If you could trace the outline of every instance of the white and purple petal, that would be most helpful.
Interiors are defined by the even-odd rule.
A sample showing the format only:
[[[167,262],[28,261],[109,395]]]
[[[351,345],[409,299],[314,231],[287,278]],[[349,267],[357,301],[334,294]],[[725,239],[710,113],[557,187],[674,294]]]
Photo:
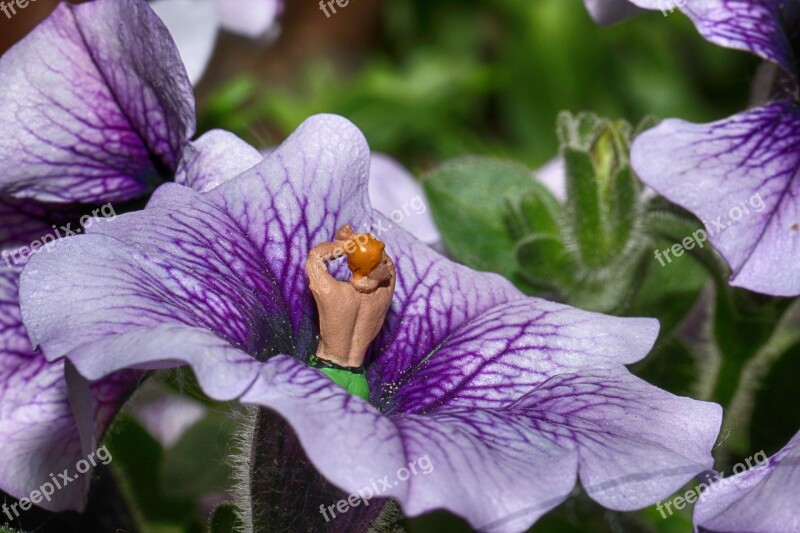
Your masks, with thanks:
[[[193,134],[195,125],[193,93],[176,48],[166,28],[143,0],[98,0],[78,5],[60,3],[54,12],[25,38],[0,58],[0,128],[4,133],[0,141],[0,189],[2,194],[60,202],[122,201],[136,197],[162,180],[161,168],[175,171],[186,141]]]
[[[0,440],[3,444],[4,457],[0,465],[0,490],[18,498],[25,498],[50,480],[51,474],[68,470],[74,474],[76,463],[96,448],[91,447],[105,432],[111,419],[130,389],[129,374],[123,373],[88,386],[85,405],[77,407],[65,381],[65,366],[63,362],[49,363],[42,354],[33,348],[21,320],[18,299],[19,275],[29,256],[23,255],[5,255],[0,263]],[[48,206],[25,200],[0,199],[0,216],[4,222],[0,232],[0,250],[6,253],[40,240],[42,236],[53,232],[50,225],[68,218],[70,209],[63,206]],[[51,511],[82,510],[86,502],[89,478],[85,477],[54,493],[52,499],[41,502],[41,506]],[[82,433],[76,416],[80,416],[85,426]]]
[[[719,46],[747,51],[781,66],[797,82],[796,59],[790,36],[800,21],[800,8],[794,0],[633,0],[637,3],[646,4],[655,4],[653,8],[663,9],[659,2],[669,4],[671,8],[678,7],[692,20],[700,34],[709,41]]]
[[[199,82],[205,72],[213,53],[216,42],[220,22],[216,4],[214,0],[155,0],[150,3],[151,7],[167,27],[174,40],[186,69],[188,78],[193,85]]]
[[[657,336],[658,322],[652,319],[620,318],[591,313],[536,298],[517,298],[488,308],[461,319],[446,306],[436,306],[438,294],[415,296],[405,301],[399,296],[399,303],[410,309],[421,307],[421,300],[427,300],[428,326],[435,320],[454,320],[445,331],[447,335],[427,343],[426,328],[406,329],[414,318],[399,313],[384,333],[395,342],[383,348],[371,373],[379,375],[372,380],[393,393],[380,395],[380,405],[388,412],[425,413],[443,406],[486,408],[503,408],[555,376],[595,368],[618,368],[638,361],[648,354]],[[457,287],[470,278],[452,268],[450,274],[435,273],[417,281],[422,287],[439,277],[455,279],[452,286]],[[381,364],[385,360],[398,360],[405,363],[404,367],[390,373]],[[410,345],[417,349],[417,357],[411,361],[405,360],[403,347]],[[487,293],[472,300],[488,302]]]
[[[323,115],[307,120],[287,141],[252,169],[204,194],[176,184],[161,186],[145,211],[118,216],[113,222],[94,224],[86,238],[67,239],[53,248],[64,261],[55,263],[46,258],[34,258],[22,279],[30,290],[25,312],[30,315],[32,340],[46,347],[47,356],[55,359],[90,341],[167,324],[208,329],[258,359],[283,352],[305,357],[314,352],[316,331],[314,302],[308,290],[304,264],[312,246],[332,238],[340,226],[350,223],[357,228],[370,228],[373,219],[367,196],[369,154],[365,139],[354,126],[342,118]],[[55,283],[54,276],[66,266],[73,266],[71,284]],[[69,327],[48,319],[67,311],[76,317]],[[110,298],[100,297],[111,289]]]
[[[793,102],[783,101],[745,112],[715,123],[698,125],[679,120],[668,120],[639,136],[634,143],[631,156],[633,168],[645,183],[669,200],[689,210],[705,223],[710,240],[725,258],[733,271],[731,284],[758,292],[779,296],[792,296],[800,294],[800,146],[800,110]]]
[[[263,156],[254,148],[233,134],[223,130],[212,130],[198,139],[187,144],[184,155],[175,177],[176,183],[189,187],[200,192],[206,192],[250,169],[262,160]]]
[[[721,478],[702,493],[694,510],[694,525],[702,531],[709,533],[723,533],[733,531],[746,531],[752,533],[788,533],[800,531],[800,432],[783,449],[767,460],[743,472],[730,477]]]
[[[667,496],[714,462],[710,454],[721,423],[721,409],[715,405],[673,396],[634,377],[623,369],[597,369],[579,373],[558,375],[505,408],[443,407],[424,414],[399,413],[385,417],[369,404],[350,395],[295,360],[279,356],[265,364],[255,385],[244,396],[241,401],[275,409],[291,423],[309,457],[323,475],[347,492],[359,493],[373,480],[388,477],[390,484],[378,495],[400,500],[406,515],[413,516],[444,508],[460,515],[481,531],[522,531],[569,496],[578,476],[591,496],[607,507],[620,510],[641,508]],[[431,462],[428,471],[391,484],[399,469],[414,464],[419,468],[420,459]],[[493,494],[491,505],[487,505],[486,494]]]

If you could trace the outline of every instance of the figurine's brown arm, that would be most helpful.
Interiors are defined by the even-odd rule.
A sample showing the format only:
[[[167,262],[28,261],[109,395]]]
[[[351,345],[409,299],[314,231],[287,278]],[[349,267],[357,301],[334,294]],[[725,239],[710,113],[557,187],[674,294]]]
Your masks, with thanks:
[[[389,292],[393,295],[395,291],[397,280],[397,274],[394,262],[393,261],[390,256],[387,255],[387,259],[388,265],[390,272],[390,279]]]
[[[325,242],[313,248],[306,263],[306,270],[312,286],[312,290],[317,287],[328,286],[338,283],[330,274],[326,262],[336,259],[345,255],[344,242]]]

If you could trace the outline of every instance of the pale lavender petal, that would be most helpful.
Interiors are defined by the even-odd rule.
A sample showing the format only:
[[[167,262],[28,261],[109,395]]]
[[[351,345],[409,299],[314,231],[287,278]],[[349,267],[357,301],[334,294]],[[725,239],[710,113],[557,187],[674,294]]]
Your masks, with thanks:
[[[406,230],[426,244],[434,244],[441,241],[441,236],[433,220],[424,190],[421,185],[408,170],[395,160],[388,156],[380,154],[372,154],[369,188],[370,201],[375,209],[390,219],[392,223]]]
[[[283,0],[215,0],[223,27],[229,31],[253,38],[259,37],[272,27],[276,18],[283,10]]]
[[[119,201],[135,197],[161,179],[154,158],[169,170],[175,169],[184,144],[194,131],[194,99],[183,66],[168,31],[143,0],[99,0],[79,5],[63,3],[29,35],[0,58],[0,128],[4,133],[0,143],[0,187],[4,194],[63,202]]]
[[[792,533],[800,530],[800,432],[783,449],[767,460],[732,477],[724,477],[702,493],[694,509],[694,524],[703,531],[718,533],[746,531],[750,533]],[[755,455],[750,462],[761,460]],[[743,467],[747,467],[747,463],[741,463]]]
[[[582,369],[572,374],[556,375],[508,409],[537,411],[536,417],[566,431],[555,437],[574,441],[578,446],[581,482],[590,496],[606,507],[619,510],[633,510],[667,497],[698,473],[710,469],[714,462],[711,452],[719,433],[723,412],[719,405],[675,396],[643,381],[619,367],[615,369]]]
[[[371,226],[371,213],[366,193],[369,156],[365,139],[353,125],[340,117],[320,116],[308,120],[290,139],[253,169],[204,195],[172,183],[159,188],[146,210],[117,217],[114,221],[94,224],[89,235],[66,239],[53,246],[50,253],[35,256],[22,277],[24,312],[31,337],[51,359],[57,359],[86,344],[165,325],[207,329],[259,360],[283,352],[305,359],[316,347],[315,309],[304,267],[308,252],[315,244],[332,239],[340,225]],[[94,380],[112,368],[94,371],[73,357],[83,374]],[[56,282],[66,268],[71,271],[70,284]],[[68,325],[58,317],[73,316]],[[133,355],[157,358],[157,353]],[[102,351],[92,351],[101,359]]]
[[[602,369],[554,377],[517,402],[502,409],[449,407],[422,414],[396,414],[386,418],[364,401],[351,396],[299,362],[279,356],[262,367],[259,379],[241,400],[274,409],[292,424],[307,454],[323,475],[347,492],[363,491],[375,480],[388,479],[388,484],[378,484],[379,496],[397,498],[408,517],[443,508],[466,518],[476,528],[487,531],[521,531],[568,497],[579,473],[589,495],[611,508],[625,510],[643,507],[671,494],[695,474],[712,466],[711,451],[721,424],[721,409],[715,405],[676,397],[647,384],[622,369]],[[417,474],[401,481],[397,476],[399,468],[410,468],[413,461]]]
[[[781,66],[796,80],[796,60],[789,36],[800,20],[800,8],[794,0],[664,0],[671,7],[677,6],[691,18],[701,35],[712,43],[725,47],[748,51]],[[651,4],[652,8],[663,9],[658,0],[635,0],[640,4]]]
[[[48,479],[50,473],[73,467],[81,453],[81,443],[68,399],[63,363],[48,364],[44,357],[35,353],[29,343],[16,306],[16,285],[7,272],[0,272],[0,356],[0,440],[3,444],[3,460],[0,464],[0,490],[19,498],[26,497]],[[80,510],[85,502],[77,485],[73,490],[59,491],[52,502],[43,502],[44,507],[51,510]]]
[[[522,298],[495,307],[451,330],[430,352],[421,351],[419,362],[406,368],[397,381],[382,381],[382,386],[393,393],[381,395],[380,404],[387,412],[426,412],[441,406],[502,408],[552,377],[589,368],[616,368],[639,361],[648,354],[658,334],[658,322],[652,319],[622,318],[582,311],[571,307],[534,298]],[[420,304],[410,302],[413,308]]]
[[[197,140],[188,144],[176,176],[175,181],[180,184],[185,185],[197,191],[206,192],[250,169],[260,162],[264,158],[257,150],[233,134],[223,130],[214,130],[205,134]]]
[[[127,407],[138,422],[164,447],[169,448],[175,445],[187,430],[206,416],[208,412],[207,408],[199,402],[183,395],[177,394],[162,385],[155,384],[151,381],[140,388],[129,403]]]
[[[566,199],[566,171],[565,162],[562,157],[557,157],[538,169],[535,173],[535,178],[547,188],[553,195],[557,199],[563,203]]]
[[[154,0],[150,5],[169,30],[174,40],[186,69],[189,79],[193,85],[198,83],[202,77],[212,56],[220,23],[217,12],[217,7],[214,0]]]
[[[777,102],[712,124],[697,125],[678,120],[667,120],[636,138],[632,150],[632,165],[641,179],[660,194],[698,216],[706,226],[710,240],[725,258],[733,270],[732,285],[771,295],[790,296],[800,294],[800,179],[796,176],[800,162],[800,113],[792,102]]]
[[[65,240],[32,259],[22,278],[23,315],[31,337],[51,360],[67,357],[83,376],[95,381],[124,368],[147,370],[189,364],[206,394],[218,400],[236,399],[276,410],[292,424],[312,461],[331,482],[352,493],[427,456],[435,470],[386,487],[378,496],[397,498],[411,516],[443,507],[464,516],[476,529],[519,531],[569,495],[578,473],[597,500],[619,510],[644,506],[673,491],[696,472],[708,468],[721,414],[717,406],[677,398],[635,379],[622,367],[646,355],[658,331],[654,321],[605,317],[525,297],[505,279],[452,264],[372,210],[367,199],[368,150],[364,138],[353,125],[337,116],[312,117],[285,143],[255,167],[203,194],[177,184],[160,187],[145,210],[93,225],[90,234]],[[395,260],[398,276],[395,300],[368,360],[374,406],[349,394],[302,361],[317,347],[315,310],[303,265],[312,246],[330,239],[344,223],[378,232]],[[341,264],[333,270],[341,277],[346,268]]]
[[[609,25],[620,21],[635,15],[640,11],[635,5],[636,1],[622,0],[584,0],[585,5],[591,16],[598,24],[605,25]]]
[[[242,395],[255,379],[258,363],[252,356],[233,346],[226,340],[205,329],[174,325],[165,325],[147,329],[136,329],[124,334],[106,337],[83,346],[66,354],[82,375],[91,380],[100,380],[122,369],[159,370],[186,365],[191,365],[202,388],[210,398],[220,401],[229,401]]]
[[[665,16],[680,11],[684,13],[692,20],[700,34],[712,43],[729,48],[748,51],[781,66],[796,80],[797,76],[795,54],[793,50],[790,35],[800,20],[800,8],[794,0],[629,0],[629,4],[645,9],[661,11]],[[598,22],[614,22],[626,13],[623,0],[585,0],[587,7]]]
[[[286,418],[294,428],[308,456],[323,475],[346,492],[358,493],[368,487],[376,497],[399,499],[406,516],[414,516],[439,508],[446,508],[466,518],[476,527],[500,519],[524,506],[529,506],[536,497],[553,499],[551,495],[567,495],[575,484],[577,457],[550,440],[525,429],[523,423],[501,413],[456,411],[433,418],[411,415],[388,419],[367,403],[348,394],[319,372],[289,358],[276,357],[264,366],[254,387],[245,394],[241,401],[271,408]],[[397,471],[414,461],[418,474],[403,482],[397,479]],[[552,468],[542,471],[536,467],[546,463]],[[426,467],[425,456],[430,459],[432,469]],[[490,501],[485,494],[493,494]],[[534,521],[526,516],[527,523]],[[380,482],[386,478],[388,485]]]

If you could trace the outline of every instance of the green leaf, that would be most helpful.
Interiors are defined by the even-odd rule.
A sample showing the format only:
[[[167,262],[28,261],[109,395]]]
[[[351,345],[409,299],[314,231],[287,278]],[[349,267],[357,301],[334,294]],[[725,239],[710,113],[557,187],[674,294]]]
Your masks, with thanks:
[[[228,503],[219,505],[214,511],[209,523],[209,533],[237,533],[244,530],[244,524],[241,519],[237,508],[234,504]]]
[[[182,524],[189,520],[193,514],[195,506],[192,501],[184,498],[178,498],[162,489],[158,474],[163,464],[163,452],[160,444],[129,415],[120,415],[116,420],[107,439],[107,445],[114,458],[113,465],[123,487],[131,502],[147,521],[154,523]]]
[[[785,391],[787,383],[780,374],[775,375],[773,369],[782,366],[788,369],[793,368],[784,361],[798,353],[797,347],[800,342],[800,300],[788,301],[773,300],[746,293],[736,293],[734,301],[741,300],[741,296],[760,299],[763,306],[757,310],[747,309],[750,305],[737,302],[737,315],[728,329],[718,319],[715,324],[717,336],[726,335],[732,337],[732,343],[727,340],[717,340],[724,357],[716,390],[717,397],[727,401],[723,404],[728,408],[727,416],[737,423],[731,437],[743,452],[750,448],[747,438],[750,423],[757,421],[753,416],[753,407],[759,392],[766,396],[791,398]],[[732,320],[726,305],[722,304],[723,322]],[[764,386],[769,375],[773,386]],[[738,336],[733,334],[730,329],[735,329]],[[797,374],[789,372],[789,377]],[[790,386],[789,390],[793,392],[794,388]]]
[[[627,314],[659,318],[661,325],[661,336],[669,335],[691,310],[710,278],[705,268],[692,256],[681,257],[668,264],[665,260],[663,266],[656,257],[655,253],[669,248],[674,242],[663,238],[655,238],[652,251],[645,251],[644,259],[647,266],[647,272]]]
[[[511,278],[518,269],[514,249],[515,244],[508,226],[508,202],[521,197],[535,188],[532,170],[516,163],[495,159],[471,157],[454,160],[444,164],[427,175],[423,181],[431,206],[433,216],[443,236],[444,244],[457,260],[473,268],[497,272]]]
[[[188,498],[199,498],[212,493],[225,491],[229,484],[231,470],[227,463],[229,448],[232,442],[236,424],[229,414],[218,412],[214,412],[187,430],[176,445],[165,452],[162,476],[164,491],[174,496]]]
[[[553,289],[563,294],[568,291],[576,275],[576,267],[563,242],[556,236],[545,234],[531,234],[518,242],[516,249],[517,258],[520,265],[520,275],[527,281],[535,285]]]

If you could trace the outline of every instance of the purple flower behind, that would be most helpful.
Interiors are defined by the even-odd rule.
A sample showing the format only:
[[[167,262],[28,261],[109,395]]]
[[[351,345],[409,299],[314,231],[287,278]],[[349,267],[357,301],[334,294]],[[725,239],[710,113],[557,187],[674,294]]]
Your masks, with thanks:
[[[194,99],[179,56],[166,29],[142,0],[99,0],[81,5],[62,4],[29,35],[0,58],[0,221],[0,392],[0,440],[6,455],[0,465],[0,490],[22,499],[50,479],[50,474],[75,469],[76,463],[94,450],[112,418],[137,381],[139,373],[126,370],[90,384],[62,362],[49,363],[40,352],[33,349],[21,321],[18,300],[19,277],[29,255],[11,252],[66,234],[57,227],[67,224],[78,231],[80,217],[94,210],[99,203],[118,202],[138,197],[173,176],[187,185],[205,189],[261,160],[256,151],[226,132],[211,132],[192,144],[187,141],[194,131]],[[89,477],[84,476],[39,505],[51,510],[80,510],[85,506]],[[61,318],[68,325],[73,312]],[[37,252],[46,255],[53,248]]]
[[[783,449],[763,463],[732,477],[724,478],[713,484],[702,494],[694,510],[694,521],[696,528],[711,533],[720,533],[734,531],[746,531],[752,533],[789,533],[800,531],[800,432]]]
[[[369,188],[370,201],[373,207],[392,221],[424,243],[434,245],[440,243],[441,237],[430,212],[430,208],[424,191],[421,185],[408,170],[403,167],[400,163],[389,156],[381,154],[373,154],[371,162]]]
[[[194,100],[185,72],[167,30],[144,2],[129,0],[115,2],[102,1],[76,6],[63,3],[29,35],[0,58],[0,128],[4,133],[0,143],[0,187],[3,194],[56,202],[124,201],[137,197],[160,182],[176,168],[185,143],[195,131]]]
[[[722,46],[749,51],[778,66],[778,82],[771,90],[771,102],[714,123],[700,125],[674,119],[667,120],[637,138],[632,149],[632,165],[643,181],[666,198],[694,213],[707,227],[710,240],[725,258],[733,271],[732,285],[775,296],[794,296],[800,294],[800,180],[796,172],[800,164],[800,112],[797,99],[798,79],[791,36],[800,21],[800,5],[782,0],[690,0],[682,8],[706,39]]]
[[[89,402],[81,420],[76,422],[71,403],[78,400],[76,394],[70,396],[65,378],[65,366],[63,362],[50,363],[32,347],[21,319],[18,304],[18,282],[25,260],[4,255],[0,268],[0,379],[0,440],[3,444],[4,459],[0,464],[0,489],[19,498],[26,497],[50,478],[50,473],[74,472],[77,461],[93,450],[123,398],[131,391],[132,372],[119,373],[91,386],[91,397],[84,398]],[[77,206],[48,204],[27,200],[0,198],[0,219],[4,220],[0,233],[0,251],[8,252],[54,233],[50,225],[74,218]],[[51,510],[82,509],[89,478],[84,477],[67,489],[55,492],[51,501],[43,501],[42,506]],[[85,431],[82,436],[79,431],[81,424]],[[72,378],[81,381],[79,375]]]
[[[189,364],[204,391],[215,400],[234,400],[275,410],[291,424],[312,463],[331,482],[351,494],[425,455],[435,466],[434,472],[388,488],[381,496],[395,498],[412,517],[442,507],[465,517],[474,527],[499,531],[521,531],[568,497],[579,477],[592,498],[610,508],[624,510],[641,508],[669,495],[698,472],[708,469],[721,418],[720,406],[673,396],[632,376],[625,367],[647,355],[658,332],[655,320],[608,317],[524,296],[497,275],[477,273],[445,259],[397,227],[380,234],[399,271],[396,295],[386,323],[368,355],[367,374],[373,392],[369,403],[351,396],[305,362],[316,349],[318,327],[315,309],[303,266],[310,249],[348,223],[358,230],[386,227],[383,217],[372,210],[368,198],[370,153],[362,134],[348,121],[331,115],[310,118],[282,145],[253,168],[205,193],[172,184],[162,185],[144,211],[120,216],[116,224],[97,226],[89,234],[59,242],[52,254],[36,256],[22,274],[23,317],[33,340],[52,362],[67,357],[87,379],[96,380],[123,369],[158,369]],[[342,280],[347,267],[337,264],[333,273]],[[62,320],[65,312],[72,313],[68,328]]]
[[[200,81],[212,56],[220,28],[254,39],[262,37],[275,26],[276,19],[283,10],[283,0],[153,0],[151,6],[166,25],[175,40],[188,73],[189,78],[194,85]]]
[[[634,15],[641,11],[636,7],[636,2],[627,0],[584,0],[585,5],[589,13],[597,24],[608,25],[618,22]]]

